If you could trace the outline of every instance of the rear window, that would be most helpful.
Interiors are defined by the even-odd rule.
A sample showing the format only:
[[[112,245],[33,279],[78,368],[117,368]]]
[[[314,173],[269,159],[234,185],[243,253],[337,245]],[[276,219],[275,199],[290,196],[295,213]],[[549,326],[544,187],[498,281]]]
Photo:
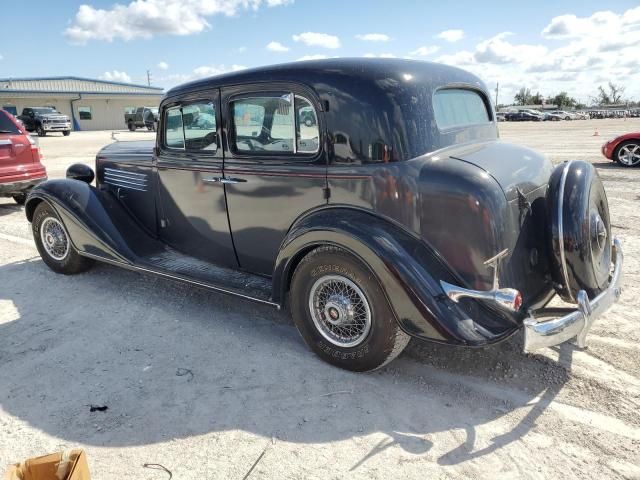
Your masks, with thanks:
[[[485,124],[491,121],[487,106],[482,96],[478,93],[472,90],[460,89],[444,89],[436,91],[434,98],[434,110],[436,123],[440,129],[469,126],[472,125]]]
[[[0,112],[0,134],[4,133],[21,134],[19,130],[12,120],[8,119],[8,114],[4,112]]]

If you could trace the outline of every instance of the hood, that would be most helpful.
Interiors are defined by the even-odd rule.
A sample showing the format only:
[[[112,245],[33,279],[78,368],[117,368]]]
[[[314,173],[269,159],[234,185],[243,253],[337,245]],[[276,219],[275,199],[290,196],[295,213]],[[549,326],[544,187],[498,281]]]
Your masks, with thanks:
[[[508,143],[497,141],[460,148],[450,152],[449,157],[470,163],[482,169],[497,181],[504,191],[508,201],[518,199],[518,191],[525,195],[548,183],[553,167],[550,161],[542,155],[530,149]]]
[[[108,145],[101,149],[97,156],[124,155],[147,155],[151,156],[153,153],[153,149],[155,145],[155,140],[146,140],[144,141],[131,141],[115,142]]]
[[[62,114],[38,114],[37,116],[40,118],[44,119],[53,120],[69,120],[69,116]]]

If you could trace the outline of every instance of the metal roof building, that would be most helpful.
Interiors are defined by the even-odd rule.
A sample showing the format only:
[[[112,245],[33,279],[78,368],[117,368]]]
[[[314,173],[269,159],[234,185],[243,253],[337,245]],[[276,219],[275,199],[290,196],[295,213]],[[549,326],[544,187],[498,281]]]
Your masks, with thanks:
[[[8,78],[0,79],[0,108],[19,115],[24,107],[52,106],[62,113],[71,117],[74,130],[102,130],[126,128],[123,115],[140,106],[158,106],[164,92],[162,88],[69,76],[63,77],[27,78]]]

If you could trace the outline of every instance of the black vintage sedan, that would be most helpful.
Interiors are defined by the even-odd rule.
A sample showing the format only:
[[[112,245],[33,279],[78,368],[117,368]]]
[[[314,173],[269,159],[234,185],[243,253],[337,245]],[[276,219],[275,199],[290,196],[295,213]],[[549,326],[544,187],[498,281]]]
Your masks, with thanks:
[[[401,352],[410,338],[470,347],[497,343],[524,329],[524,352],[574,339],[583,347],[592,322],[620,297],[622,249],[612,235],[606,194],[596,171],[588,162],[572,161],[555,167],[539,153],[500,141],[489,93],[480,79],[463,70],[438,64],[392,59],[339,59],[295,63],[243,71],[192,82],[170,90],[162,101],[156,142],[116,142],[102,149],[96,159],[96,187],[92,186],[94,171],[83,165],[71,165],[65,179],[47,181],[31,191],[25,210],[43,261],[56,272],[79,273],[98,261],[178,280],[280,308],[287,306],[305,342],[323,359],[346,370],[367,371],[384,366]],[[569,304],[565,309],[545,307],[556,293]],[[312,114],[314,122],[301,121]]]

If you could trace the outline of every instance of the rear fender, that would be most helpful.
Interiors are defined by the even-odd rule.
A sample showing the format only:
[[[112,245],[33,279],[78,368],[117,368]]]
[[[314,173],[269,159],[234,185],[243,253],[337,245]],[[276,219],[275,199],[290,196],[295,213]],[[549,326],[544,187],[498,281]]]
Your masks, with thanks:
[[[48,202],[58,214],[69,234],[72,244],[79,252],[127,264],[134,264],[136,259],[140,254],[140,248],[149,248],[155,241],[141,229],[124,209],[117,199],[107,192],[101,191],[82,181],[69,179],[58,179],[45,182],[37,186],[30,192],[26,204],[27,219],[31,222],[37,205],[43,201]]]
[[[445,295],[438,280],[458,284],[462,283],[434,250],[421,240],[395,223],[366,211],[345,207],[329,207],[316,211],[297,221],[291,228],[280,249],[273,277],[273,301],[284,304],[292,275],[298,262],[310,251],[319,246],[332,245],[345,249],[363,261],[378,280],[402,330],[415,337],[445,343],[464,345],[483,345],[506,337],[517,328],[510,322],[502,322],[498,328],[488,329],[472,320],[469,314]]]

